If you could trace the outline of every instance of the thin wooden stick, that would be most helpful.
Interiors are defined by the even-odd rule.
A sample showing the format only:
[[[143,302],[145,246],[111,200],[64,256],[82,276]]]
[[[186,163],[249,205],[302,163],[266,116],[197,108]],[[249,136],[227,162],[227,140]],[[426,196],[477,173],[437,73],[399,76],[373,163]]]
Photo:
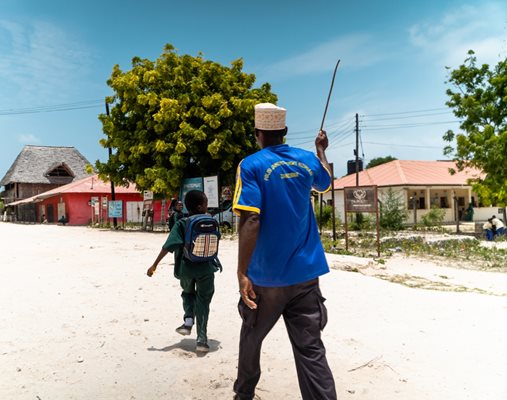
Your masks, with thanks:
[[[325,118],[327,113],[329,102],[331,97],[332,89],[333,91],[334,82],[337,70],[340,63],[340,60],[338,60],[335,67],[331,84],[328,96],[324,113],[321,124],[320,129],[320,131],[322,131],[324,124]]]

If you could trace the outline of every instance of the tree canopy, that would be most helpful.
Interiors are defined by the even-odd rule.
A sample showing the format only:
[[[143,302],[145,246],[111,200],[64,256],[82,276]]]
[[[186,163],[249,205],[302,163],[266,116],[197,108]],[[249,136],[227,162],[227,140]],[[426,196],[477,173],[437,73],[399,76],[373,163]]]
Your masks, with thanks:
[[[375,167],[376,166],[395,160],[397,160],[397,158],[389,155],[388,156],[382,157],[378,157],[371,159],[369,163],[367,164],[366,169]]]
[[[134,182],[140,190],[150,190],[160,194],[170,194],[178,191],[182,179],[187,177],[220,175],[222,182],[229,183],[233,182],[236,166],[242,158],[256,150],[254,130],[254,105],[260,102],[276,103],[277,99],[269,84],[265,83],[258,88],[253,88],[255,75],[242,72],[243,62],[240,58],[232,62],[230,68],[205,59],[201,56],[178,55],[172,45],[167,44],[161,56],[155,61],[133,57],[131,70],[124,72],[116,64],[107,83],[114,91],[114,95],[107,97],[106,102],[111,105],[110,115],[104,114],[99,115],[106,138],[100,140],[102,146],[114,150],[106,163],[96,162],[96,166],[101,176],[122,185]]]
[[[449,98],[446,104],[453,109],[455,116],[460,119],[460,126],[461,132],[457,133],[451,130],[446,132],[443,138],[451,144],[444,149],[444,154],[451,155],[457,163],[458,169],[462,170],[467,167],[475,167],[482,170],[487,176],[483,179],[478,179],[473,182],[474,188],[485,204],[507,205],[507,59],[501,60],[493,68],[487,64],[477,65],[477,60],[474,52],[470,50],[464,64],[450,72],[448,82],[453,86],[446,91]]]

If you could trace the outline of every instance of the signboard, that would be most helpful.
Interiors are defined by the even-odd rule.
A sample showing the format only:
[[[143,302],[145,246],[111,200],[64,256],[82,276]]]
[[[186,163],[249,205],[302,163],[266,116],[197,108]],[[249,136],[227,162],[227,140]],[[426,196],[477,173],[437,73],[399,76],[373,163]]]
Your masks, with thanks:
[[[344,205],[345,217],[344,221],[345,229],[345,240],[346,250],[348,250],[348,220],[347,213],[376,213],[376,220],[377,254],[380,258],[380,233],[379,218],[377,202],[378,202],[377,195],[377,186],[356,186],[354,187],[344,187]]]
[[[108,218],[123,218],[123,213],[122,215],[123,209],[123,202],[122,200],[119,200],[115,201],[109,201],[108,204]]]
[[[344,188],[345,198],[345,211],[350,212],[363,213],[361,212],[370,213],[377,213],[377,193],[376,186],[359,186],[357,187],[349,187]]]
[[[208,199],[208,207],[213,208],[219,208],[219,203],[218,180],[218,176],[211,176],[209,177],[204,177],[203,180],[204,192]]]
[[[184,200],[186,193],[187,193],[192,190],[198,190],[203,191],[203,180],[200,176],[195,178],[188,178],[183,180],[180,192],[180,196],[179,197],[183,203],[184,204]],[[183,212],[188,214],[188,211],[184,205],[184,207]]]
[[[91,206],[95,209],[94,210],[93,212],[95,216],[98,216],[99,214],[100,209],[99,206],[99,197],[91,197],[90,204],[91,202]]]
[[[151,191],[145,190],[143,193],[143,200],[153,200],[153,192]]]

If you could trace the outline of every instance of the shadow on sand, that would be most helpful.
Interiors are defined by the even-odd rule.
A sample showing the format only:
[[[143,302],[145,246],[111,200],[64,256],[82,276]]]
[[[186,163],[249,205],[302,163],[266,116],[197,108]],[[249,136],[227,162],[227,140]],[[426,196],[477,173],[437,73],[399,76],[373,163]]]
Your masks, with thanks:
[[[179,342],[162,348],[157,348],[153,346],[147,348],[147,352],[148,351],[169,352],[178,349],[197,354],[197,356],[201,357],[209,353],[216,352],[220,347],[220,342],[215,340],[209,340],[208,344],[210,348],[208,353],[196,352],[196,343],[195,339],[190,339],[186,338],[188,339],[183,339]]]

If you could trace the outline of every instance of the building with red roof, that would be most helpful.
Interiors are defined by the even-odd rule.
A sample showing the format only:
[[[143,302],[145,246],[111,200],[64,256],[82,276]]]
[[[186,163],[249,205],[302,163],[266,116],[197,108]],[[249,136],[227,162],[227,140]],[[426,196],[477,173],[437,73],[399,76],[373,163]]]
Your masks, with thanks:
[[[64,215],[69,225],[87,225],[91,223],[110,221],[108,214],[109,201],[112,200],[110,182],[103,182],[96,174],[87,177],[33,196],[25,199],[10,203],[9,206],[21,208],[26,207],[35,208],[36,216],[34,220],[29,220],[25,222],[40,222],[45,219],[48,223],[57,222]],[[115,201],[121,201],[121,215],[120,222],[126,222],[141,223],[144,205],[143,196],[133,184],[127,187],[121,186],[115,186]],[[153,219],[157,221],[161,220],[161,201],[148,204],[154,211]],[[18,215],[26,214],[18,211]]]
[[[477,195],[473,192],[470,180],[485,177],[481,170],[469,168],[462,171],[457,170],[455,162],[451,161],[427,161],[396,160],[362,171],[358,173],[359,186],[377,186],[379,200],[385,199],[387,192],[391,190],[398,195],[405,205],[410,222],[417,221],[433,207],[445,209],[445,222],[450,222],[465,219],[467,209],[471,203],[474,208],[473,220],[485,220],[497,212],[497,207],[481,207]],[[356,174],[351,174],[334,180],[335,204],[338,213],[343,217],[344,211],[344,188],[356,186]],[[331,199],[331,191],[322,197],[328,203]],[[456,171],[453,175],[451,169]]]

